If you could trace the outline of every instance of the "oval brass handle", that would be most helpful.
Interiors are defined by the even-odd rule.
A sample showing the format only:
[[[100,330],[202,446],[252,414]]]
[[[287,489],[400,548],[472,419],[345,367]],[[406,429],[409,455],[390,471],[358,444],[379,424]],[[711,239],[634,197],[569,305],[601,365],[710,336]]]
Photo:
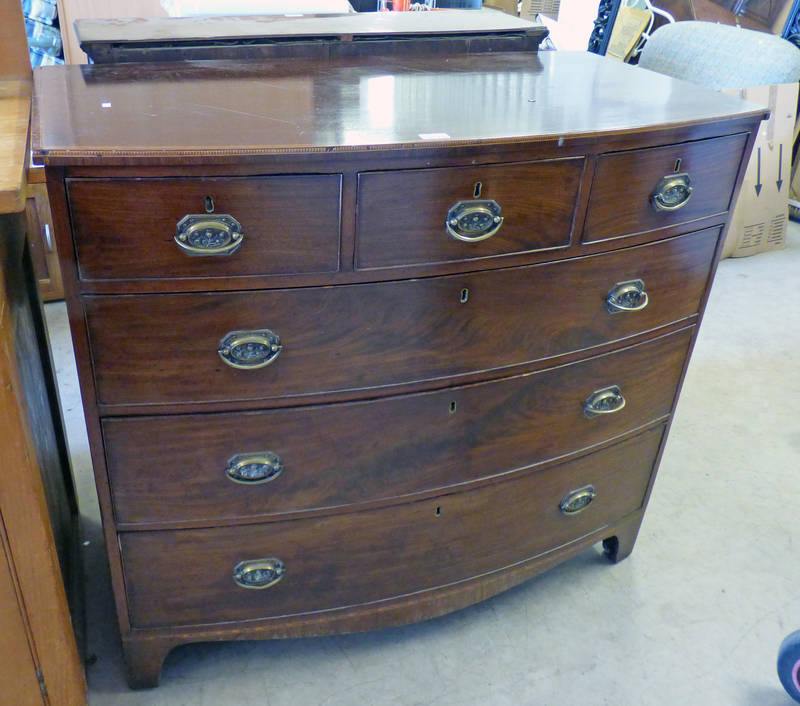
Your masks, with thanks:
[[[231,331],[220,340],[218,352],[223,361],[228,365],[235,368],[248,370],[261,368],[273,362],[278,356],[282,349],[279,336],[270,330],[265,329],[261,330],[241,331]]]
[[[651,203],[656,211],[675,211],[686,205],[690,199],[693,189],[691,178],[688,173],[680,173],[665,176],[657,183],[651,198]]]
[[[285,566],[280,559],[272,557],[261,559],[241,561],[233,568],[233,579],[236,584],[244,588],[255,589],[262,589],[270,587],[278,583],[285,574]]]
[[[472,200],[470,201],[459,201],[450,208],[447,214],[446,221],[447,232],[454,238],[464,242],[476,242],[489,238],[497,232],[503,223],[503,218],[499,204],[493,200]]]
[[[177,232],[174,239],[181,251],[190,256],[204,256],[227,255],[233,254],[241,247],[244,237],[240,223],[230,215],[224,214],[191,214],[183,217],[177,224]]]
[[[263,452],[236,454],[228,460],[226,467],[226,474],[229,479],[235,482],[250,485],[265,483],[273,480],[279,476],[283,470],[282,458],[269,450]]]
[[[646,307],[648,303],[648,297],[643,280],[638,279],[634,280],[626,281],[616,283],[608,293],[606,298],[607,310],[613,314],[624,312],[631,312],[640,311]]]
[[[591,485],[587,485],[567,493],[561,501],[559,507],[560,511],[566,515],[574,515],[579,513],[586,509],[596,496],[595,488]]]
[[[620,411],[626,406],[626,401],[621,392],[620,386],[613,385],[594,392],[584,401],[584,415],[590,418],[601,415],[615,413]]]

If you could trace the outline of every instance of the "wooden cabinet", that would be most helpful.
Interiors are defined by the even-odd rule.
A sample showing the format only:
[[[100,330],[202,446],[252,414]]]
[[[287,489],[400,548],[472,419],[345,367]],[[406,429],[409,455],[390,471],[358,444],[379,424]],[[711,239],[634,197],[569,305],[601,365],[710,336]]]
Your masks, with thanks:
[[[21,212],[0,214],[0,457],[3,461],[0,476],[0,652],[0,679],[4,682],[2,703],[71,706],[85,703],[86,688],[76,635],[82,636],[82,579],[78,548],[79,537],[78,512],[41,305],[37,293],[30,249],[26,243],[25,214]],[[22,138],[23,155],[26,140]]]
[[[32,90],[31,70],[20,3],[0,3],[0,460],[0,701],[6,705],[76,706],[86,702],[86,687],[69,606],[80,607],[77,510],[42,310],[37,292],[31,250],[26,241],[26,186]],[[81,612],[74,613],[80,634]]]
[[[64,275],[121,629],[132,686],[155,686],[165,652],[184,641],[317,635],[371,629],[429,618],[494,595],[602,539],[612,560],[623,559],[633,547],[714,271],[731,201],[763,111],[725,96],[678,84],[592,55],[511,55],[283,64],[88,67],[40,74],[39,157],[45,161],[58,240],[66,255]],[[144,109],[97,119],[91,101],[130,107],[134,96],[149,95],[154,105],[189,103],[200,85],[206,88],[202,113],[150,121]],[[228,134],[215,132],[216,121],[246,86],[258,108]],[[302,87],[313,109],[299,114],[279,99],[285,86]],[[66,111],[71,127],[67,136],[54,120]],[[603,100],[580,89],[587,75]]]

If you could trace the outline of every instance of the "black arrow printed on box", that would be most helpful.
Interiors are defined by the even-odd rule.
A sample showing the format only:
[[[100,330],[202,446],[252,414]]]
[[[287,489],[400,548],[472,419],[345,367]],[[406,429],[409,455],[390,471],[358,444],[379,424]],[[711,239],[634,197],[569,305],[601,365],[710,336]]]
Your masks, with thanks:
[[[758,147],[757,152],[757,181],[755,185],[755,189],[757,197],[759,196],[763,185],[761,182],[761,147]]]

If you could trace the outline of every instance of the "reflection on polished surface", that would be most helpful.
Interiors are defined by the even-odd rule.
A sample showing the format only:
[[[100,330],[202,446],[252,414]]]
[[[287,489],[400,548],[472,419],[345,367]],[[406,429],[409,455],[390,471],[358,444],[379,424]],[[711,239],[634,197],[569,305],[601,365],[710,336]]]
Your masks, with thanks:
[[[130,152],[216,150],[252,150],[253,154],[300,149],[356,149],[366,145],[411,146],[433,142],[510,140],[527,137],[568,137],[599,130],[623,131],[689,119],[712,119],[724,114],[745,115],[756,112],[755,107],[728,96],[712,95],[700,88],[579,51],[412,58],[349,59],[323,64],[308,62],[184,62],[168,64],[47,67],[36,74],[40,121],[38,149],[61,156],[100,151]],[[609,98],[622,92],[627,96],[623,103]]]

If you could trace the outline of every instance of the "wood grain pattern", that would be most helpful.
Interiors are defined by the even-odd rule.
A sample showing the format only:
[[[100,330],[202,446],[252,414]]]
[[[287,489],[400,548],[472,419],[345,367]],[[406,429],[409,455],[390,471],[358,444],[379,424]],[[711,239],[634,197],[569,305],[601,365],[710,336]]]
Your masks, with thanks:
[[[199,157],[205,165],[237,161],[257,155],[300,154],[341,152],[398,149],[423,149],[568,140],[604,133],[609,136],[691,125],[696,128],[725,119],[762,117],[765,109],[707,89],[582,52],[545,52],[535,55],[522,52],[444,57],[387,57],[344,60],[326,65],[308,61],[244,62],[175,62],[162,64],[76,67],[47,67],[35,73],[36,91],[41,108],[37,115],[36,157],[50,165],[91,163],[157,165]],[[420,135],[444,133],[449,137],[429,140]],[[311,104],[314,109],[298,112],[297,104]]]
[[[373,629],[434,617],[484,599],[604,539],[614,561],[631,553],[716,262],[731,193],[741,182],[741,157],[751,146],[763,109],[596,57],[555,53],[273,62],[188,62],[39,72],[38,156],[44,159],[65,266],[67,291],[122,636],[132,686],[153,686],[166,651],[185,641],[301,636]],[[173,199],[158,196],[159,183],[241,182],[294,175],[341,175],[340,266],[337,272],[309,272],[295,261],[279,274],[255,273],[245,259],[223,270],[174,268],[160,252],[145,264],[114,251],[119,221],[138,217],[139,243],[169,239],[157,230]],[[485,197],[496,198],[499,173],[516,174],[506,185],[511,226],[517,204],[544,215],[465,258],[430,238],[436,200],[474,197],[474,183],[487,173]],[[654,175],[662,168],[655,156],[686,148],[691,143],[691,172],[710,174],[724,186],[692,196],[701,213],[653,224],[635,209],[647,205],[646,178],[624,164],[630,149]],[[284,347],[274,364],[255,372],[229,369],[216,354],[220,339],[228,330],[275,329]],[[224,479],[222,465],[235,453],[268,450],[283,454],[286,469],[274,482],[244,489]],[[230,575],[236,561],[275,555],[288,562],[286,578],[267,592],[237,588]],[[87,196],[93,185],[149,183],[152,212],[121,219],[112,208],[129,196]],[[638,313],[608,314],[604,298],[615,283],[643,278],[650,303]],[[628,406],[610,417],[583,419],[580,406],[591,391],[619,383]],[[591,481],[599,497],[583,514],[565,519],[557,508],[565,493]],[[625,239],[580,240],[597,207],[603,222],[623,213]],[[66,192],[80,182],[86,190],[81,218],[71,219]],[[524,170],[547,159],[559,166],[557,179]],[[613,167],[610,207],[599,184],[606,163]]]
[[[685,330],[614,353],[544,372],[442,391],[373,401],[249,413],[140,418],[110,418],[102,423],[117,523],[217,524],[346,506],[351,510],[357,505],[450,487],[502,474],[592,446],[670,414],[693,329]],[[284,472],[270,483],[248,486],[228,480],[224,471],[228,459],[239,453],[266,450],[278,453],[284,462]],[[583,413],[583,401],[594,391],[612,384],[620,385],[627,404],[619,413],[588,419]]]
[[[8,82],[21,81],[30,86],[32,73],[29,56],[21,3],[10,1],[12,2],[3,2],[0,8],[0,82],[4,83]],[[4,130],[0,132],[0,136],[6,134]],[[0,165],[4,166],[4,160],[0,160]],[[0,90],[0,96],[2,96],[3,87]]]
[[[730,208],[731,196],[748,135],[742,134],[708,140],[600,156],[597,163],[583,237],[584,242],[624,236],[673,224],[684,223],[715,213],[722,213]],[[693,191],[686,205],[675,211],[655,211],[650,202],[650,197],[660,179],[676,172],[688,173],[692,179]]]
[[[45,374],[49,359],[42,359],[43,332],[32,308],[39,306],[30,261],[26,258],[24,213],[0,216],[0,442],[4,471],[0,476],[0,513],[20,593],[19,602],[30,630],[30,641],[13,646],[20,651],[33,649],[47,689],[49,702],[55,706],[69,706],[85,702],[86,687],[71,620],[63,576],[69,577],[68,543],[76,540],[75,527],[70,524],[70,513],[75,511],[65,488],[64,447],[59,444],[60,418],[54,410],[57,400]],[[33,695],[42,698],[38,682]]]
[[[640,507],[664,429],[659,427],[636,438],[564,465],[470,491],[376,510],[283,523],[219,529],[124,533],[120,536],[133,626],[142,627],[216,622],[262,617],[283,617],[311,611],[317,612],[403,596],[495,572],[600,528]],[[231,579],[232,569],[239,561],[275,556],[286,564],[286,576],[270,589],[254,590],[239,588]],[[564,516],[558,506],[566,493],[589,484],[594,485],[598,497],[580,515]]]
[[[0,158],[0,213],[14,213],[24,210],[25,202],[25,181],[31,94],[30,84],[24,81],[18,82],[4,81],[0,80]]]
[[[41,692],[36,674],[38,666],[32,652],[31,638],[29,634],[23,602],[16,582],[16,578],[7,548],[5,535],[0,514],[0,624],[3,630],[3,638],[0,642],[0,677],[3,681],[3,699],[9,704],[16,706],[48,706]]]
[[[68,180],[67,185],[81,279],[219,277],[287,273],[335,272],[339,265],[340,175],[302,176],[298,175],[251,178]],[[244,236],[243,244],[234,255],[193,257],[182,252],[174,241],[177,223],[188,214],[206,214],[206,197],[212,197],[214,213],[231,215],[240,222]]]
[[[105,405],[175,403],[281,398],[342,391],[359,391],[436,379],[446,380],[489,369],[498,370],[614,341],[694,315],[707,282],[719,231],[712,230],[617,252],[542,265],[458,276],[365,285],[239,293],[85,298],[85,304],[99,402]],[[283,349],[274,363],[257,370],[236,370],[223,363],[217,352],[221,338],[230,331],[268,328],[280,335]],[[605,298],[614,283],[642,277],[651,300],[642,312],[612,315],[606,311]],[[462,290],[469,289],[468,302],[461,303]]]
[[[356,264],[360,269],[480,258],[569,246],[578,190],[584,159],[574,158],[565,160],[459,168],[396,171],[360,174],[358,180],[358,200]],[[488,239],[473,243],[459,241],[448,234],[444,226],[449,209],[458,202],[473,201],[479,188],[479,199],[494,200],[501,206],[504,220],[499,231]]]

